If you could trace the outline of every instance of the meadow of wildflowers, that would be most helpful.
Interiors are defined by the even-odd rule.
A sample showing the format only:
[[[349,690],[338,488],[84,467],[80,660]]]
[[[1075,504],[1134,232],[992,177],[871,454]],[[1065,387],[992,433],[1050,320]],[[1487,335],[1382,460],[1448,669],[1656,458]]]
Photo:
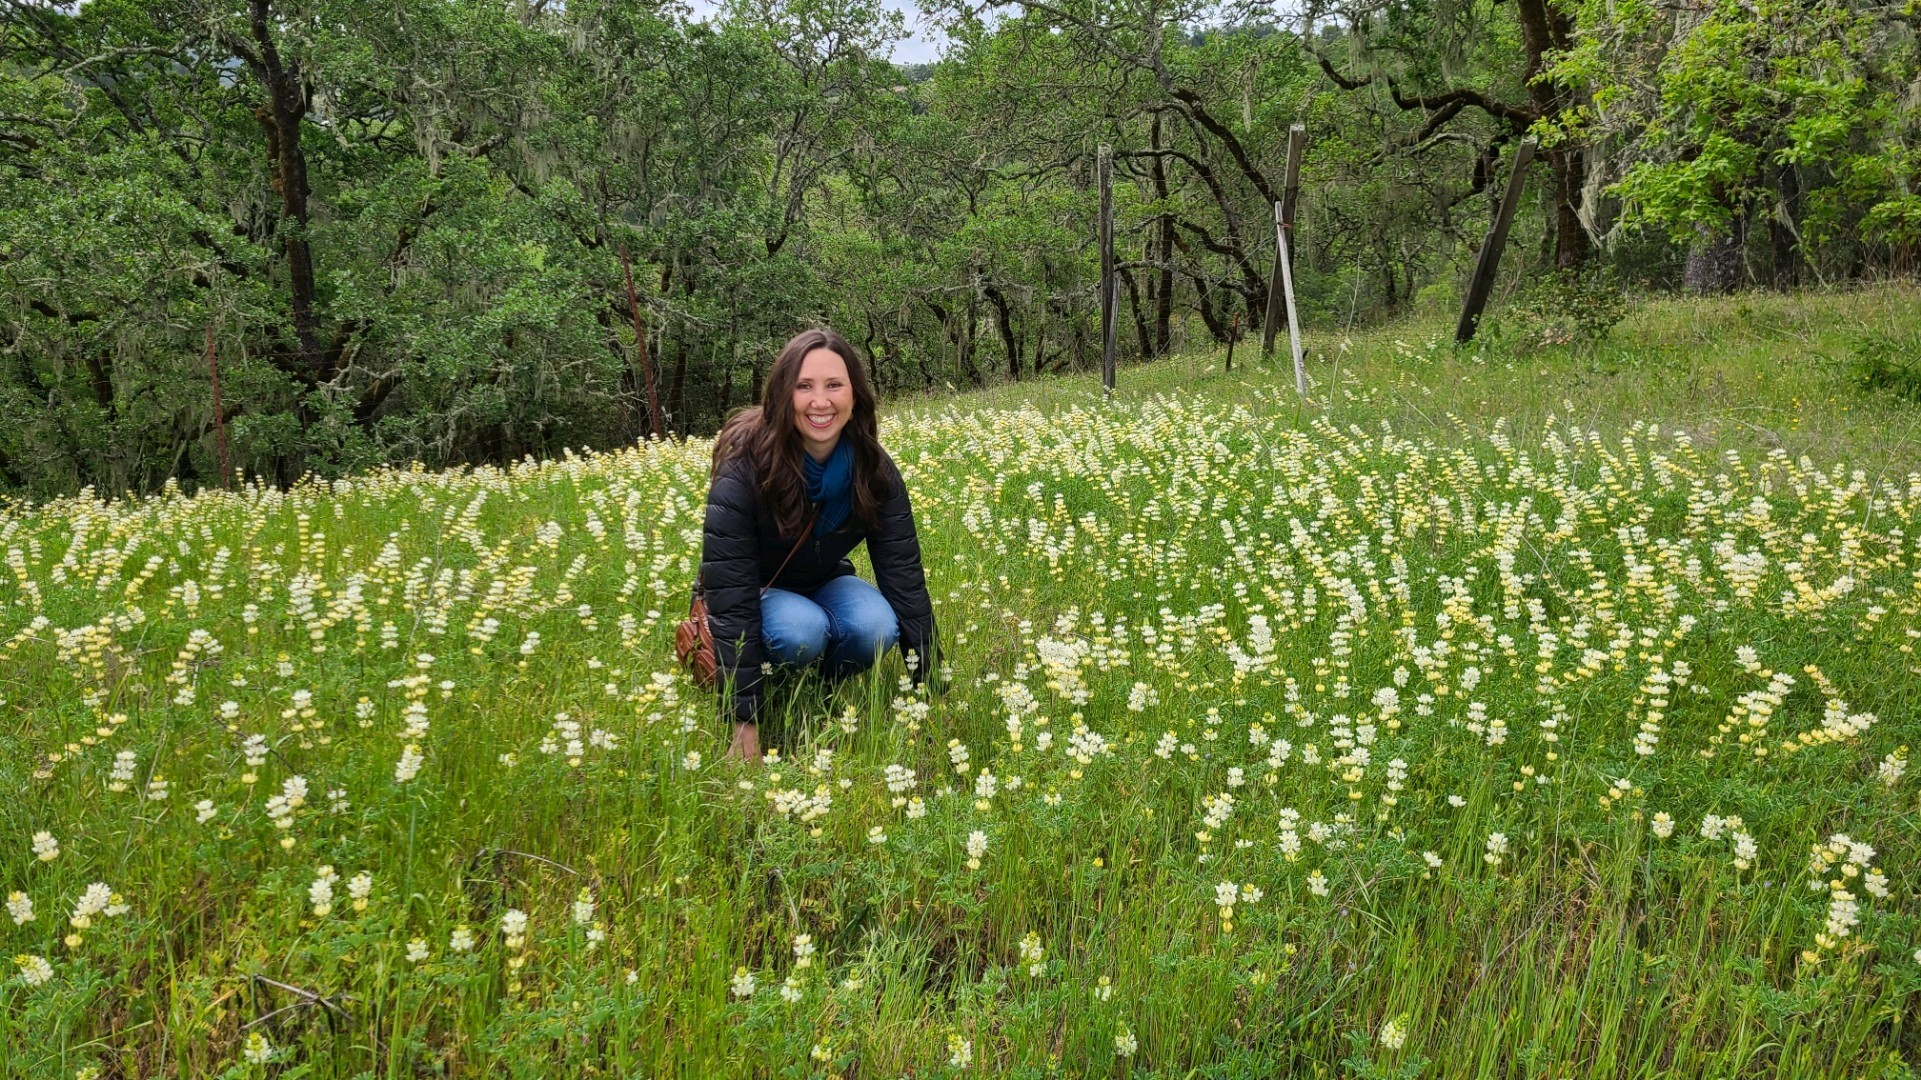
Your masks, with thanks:
[[[393,471],[294,488],[0,510],[0,894],[0,1054],[4,1076],[1268,1076],[1273,1075],[1906,1076],[1921,1047],[1921,849],[1911,757],[1921,670],[1921,475],[1886,477],[1775,453],[1707,449],[1651,423],[1602,434],[1556,418],[1523,440],[1501,423],[1419,438],[1382,421],[1295,420],[1285,389],[1236,388],[1035,407],[940,403],[895,412],[882,433],[911,484],[953,684],[943,697],[908,692],[898,659],[823,698],[805,686],[775,696],[763,767],[730,765],[710,701],[673,668],[671,638],[698,552],[708,446],[697,442],[468,472]]]

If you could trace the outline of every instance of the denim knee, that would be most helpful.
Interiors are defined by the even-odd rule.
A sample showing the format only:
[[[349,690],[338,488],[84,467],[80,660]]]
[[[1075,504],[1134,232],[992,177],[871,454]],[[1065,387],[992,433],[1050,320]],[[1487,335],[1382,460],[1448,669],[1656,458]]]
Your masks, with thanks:
[[[842,628],[842,640],[835,644],[835,659],[842,666],[863,669],[873,666],[898,641],[898,623],[890,611],[883,617]]]
[[[769,661],[776,664],[802,666],[812,663],[827,650],[829,619],[820,607],[804,597],[779,590],[770,590],[762,599],[762,640]]]
[[[897,643],[899,632],[897,619],[891,607],[873,585],[849,575],[834,580],[817,592],[815,599],[830,620],[828,662],[836,673],[844,675],[868,668]]]

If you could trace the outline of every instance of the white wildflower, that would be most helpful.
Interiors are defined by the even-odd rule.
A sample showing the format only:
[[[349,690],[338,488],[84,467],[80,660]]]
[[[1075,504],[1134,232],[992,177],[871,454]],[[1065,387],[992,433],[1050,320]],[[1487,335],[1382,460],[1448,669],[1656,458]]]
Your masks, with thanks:
[[[331,913],[334,894],[333,881],[337,874],[331,865],[323,865],[318,868],[316,878],[309,886],[309,899],[312,906],[312,913],[317,917],[323,917]]]
[[[410,743],[404,748],[395,770],[395,782],[401,784],[409,783],[417,776],[424,762],[424,759],[417,744]]]
[[[49,962],[43,956],[22,954],[13,958],[19,969],[21,979],[32,987],[42,986],[53,978],[54,972]]]
[[[258,1030],[249,1033],[241,1055],[248,1064],[265,1065],[271,1060],[274,1050],[267,1038]]]

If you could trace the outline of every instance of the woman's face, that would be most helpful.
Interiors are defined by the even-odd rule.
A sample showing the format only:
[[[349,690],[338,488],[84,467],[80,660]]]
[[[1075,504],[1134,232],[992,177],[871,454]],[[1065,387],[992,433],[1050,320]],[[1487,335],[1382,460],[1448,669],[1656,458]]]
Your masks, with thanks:
[[[817,461],[824,461],[833,451],[843,428],[851,417],[854,406],[854,393],[845,360],[836,352],[827,348],[815,348],[803,357],[793,395],[792,406],[795,416],[795,423],[807,452]]]

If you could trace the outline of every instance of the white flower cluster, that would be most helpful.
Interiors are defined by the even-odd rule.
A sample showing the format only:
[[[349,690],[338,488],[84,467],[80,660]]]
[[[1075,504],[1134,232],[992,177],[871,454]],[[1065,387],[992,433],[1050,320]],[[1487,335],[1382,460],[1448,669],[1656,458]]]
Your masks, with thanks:
[[[305,805],[309,789],[307,782],[303,777],[296,775],[284,779],[281,793],[269,798],[265,809],[276,828],[283,834],[279,842],[283,848],[290,849],[295,845],[295,839],[291,832],[295,823],[297,811]]]
[[[916,788],[918,781],[915,771],[898,764],[888,764],[883,772],[885,785],[891,796],[891,805],[897,809],[907,804],[908,798],[907,794]]]
[[[1237,905],[1252,905],[1264,898],[1264,891],[1250,883],[1237,884],[1231,881],[1223,881],[1214,886],[1214,900],[1220,916],[1222,934],[1231,933]]]
[[[109,777],[108,790],[117,793],[128,791],[137,768],[137,754],[129,749],[117,752]]]
[[[326,864],[318,867],[314,881],[309,885],[308,896],[312,912],[315,917],[325,917],[332,912],[334,893],[334,882],[338,876],[332,865]]]
[[[562,756],[569,767],[578,768],[583,764],[589,747],[601,751],[611,751],[617,747],[618,738],[612,733],[598,727],[586,732],[582,724],[567,712],[558,713],[550,729],[537,747],[542,755]]]
[[[1022,939],[1019,944],[1019,952],[1021,961],[1026,967],[1029,977],[1039,977],[1045,973],[1045,951],[1038,932],[1030,931]]]
[[[765,793],[765,797],[782,817],[796,820],[803,824],[813,824],[830,812],[833,801],[829,786],[825,784],[818,784],[810,795],[797,788],[782,788],[770,787]]]
[[[989,846],[988,837],[983,830],[976,829],[971,831],[966,841],[967,865],[970,870],[978,870]]]
[[[116,917],[130,911],[129,905],[105,883],[96,882],[89,885],[75,902],[69,917],[69,924],[76,933],[68,937],[66,942],[71,948],[79,944],[79,932],[91,928],[94,916]]]
[[[1097,757],[1112,753],[1112,749],[1104,737],[1083,725],[1076,727],[1069,739],[1067,749],[1070,756],[1081,765],[1088,765]]]
[[[1811,849],[1807,867],[1809,875],[1808,886],[1813,891],[1827,890],[1829,899],[1823,930],[1815,935],[1816,950],[1804,951],[1803,958],[1813,960],[1822,951],[1838,949],[1860,922],[1860,904],[1849,886],[1858,879],[1864,890],[1878,899],[1885,899],[1890,893],[1885,874],[1872,864],[1876,853],[1873,847],[1838,832]]]

